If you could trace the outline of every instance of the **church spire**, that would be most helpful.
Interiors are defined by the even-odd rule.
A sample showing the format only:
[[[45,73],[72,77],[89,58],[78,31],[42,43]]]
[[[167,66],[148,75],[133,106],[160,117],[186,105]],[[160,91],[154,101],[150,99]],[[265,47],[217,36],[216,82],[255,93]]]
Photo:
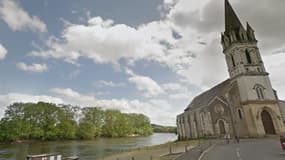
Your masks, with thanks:
[[[234,11],[231,5],[228,0],[225,0],[225,33],[230,33],[232,31],[237,31],[242,28],[243,29],[244,29],[238,17]]]

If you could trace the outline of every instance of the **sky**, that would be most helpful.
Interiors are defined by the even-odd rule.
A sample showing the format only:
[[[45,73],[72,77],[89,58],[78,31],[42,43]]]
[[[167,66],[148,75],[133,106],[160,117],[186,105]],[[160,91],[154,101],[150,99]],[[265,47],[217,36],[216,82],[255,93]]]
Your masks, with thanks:
[[[90,106],[102,107],[104,109],[117,109],[127,113],[141,113],[147,115],[153,123],[165,125],[175,125],[176,115],[182,112],[195,96],[221,82],[229,78],[220,40],[220,35],[224,30],[224,0],[89,0],[41,0],[0,0],[0,117],[3,116],[6,106],[15,102],[36,102],[41,101],[59,104],[68,104],[79,105],[83,107]],[[232,5],[244,25],[247,21],[254,28],[258,43],[266,68],[270,75],[273,88],[277,90],[280,99],[285,99],[285,73],[285,41],[284,0],[231,0]]]

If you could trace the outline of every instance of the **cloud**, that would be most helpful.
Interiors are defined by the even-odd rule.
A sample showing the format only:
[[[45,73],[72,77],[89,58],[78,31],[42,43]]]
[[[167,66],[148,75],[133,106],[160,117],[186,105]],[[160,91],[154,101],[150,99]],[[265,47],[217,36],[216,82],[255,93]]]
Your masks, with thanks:
[[[1,44],[0,45],[0,60],[1,60],[5,59],[7,52],[8,52],[6,48]]]
[[[169,95],[169,98],[174,99],[179,99],[177,100],[182,99],[190,99],[190,97],[193,97],[185,93],[176,93],[178,94],[173,94]]]
[[[200,85],[204,87],[208,87],[220,81],[225,76],[214,79],[210,78],[213,72],[208,72],[196,74],[197,68],[205,70],[208,66],[213,67],[218,65],[212,63],[208,63],[212,58],[217,59],[223,56],[221,52],[219,57],[216,53],[221,51],[220,44],[212,48],[213,41],[218,43],[219,32],[212,34],[208,34],[203,37],[196,33],[190,31],[175,24],[171,18],[167,18],[159,21],[155,21],[135,27],[133,27],[123,24],[115,24],[113,20],[105,20],[100,17],[91,17],[86,25],[78,24],[67,24],[60,38],[52,37],[47,41],[47,50],[32,51],[28,55],[37,57],[48,58],[62,59],[75,65],[80,57],[91,59],[96,63],[107,63],[116,66],[120,66],[120,60],[124,59],[128,62],[133,63],[140,60],[144,60],[153,61],[169,68],[190,84]],[[131,78],[131,82],[137,84],[138,81],[147,81],[153,84],[150,79],[142,76],[142,77]],[[214,52],[212,57],[207,60],[207,54],[201,52]],[[157,86],[154,94],[158,94],[162,91]],[[201,59],[208,64],[203,66],[203,64],[195,61],[201,61]],[[203,78],[203,76],[209,73],[209,76]],[[223,70],[225,68],[219,68],[218,71]],[[145,90],[141,86],[139,90]],[[180,5],[179,0],[176,5]],[[202,46],[199,42],[204,42]],[[209,84],[206,82],[212,80]],[[171,1],[166,2],[171,4]]]
[[[100,17],[94,17],[89,20],[88,25],[71,24],[65,28],[62,34],[61,39],[51,39],[47,44],[50,49],[43,51],[34,51],[29,54],[35,56],[47,58],[52,58],[63,59],[69,62],[76,62],[79,57],[83,57],[91,59],[97,63],[107,63],[118,64],[118,61],[123,58],[138,59],[144,58],[154,54],[163,54],[162,50],[162,46],[157,43],[153,43],[153,38],[151,34],[144,31],[144,27],[140,27],[143,29],[138,29],[128,26],[124,24],[112,24],[112,20],[104,20]]]
[[[136,99],[130,100],[124,98],[120,99],[98,99],[93,95],[95,94],[82,94],[69,88],[54,88],[49,90],[51,92],[63,97],[61,98],[65,100],[65,103],[67,103],[79,105],[83,107],[86,106],[93,106],[100,107],[104,109],[117,109],[123,112],[128,113],[141,113],[147,115],[151,120],[154,123],[162,124],[167,125],[174,125],[176,116],[171,109],[172,109],[170,103],[169,105],[167,101],[160,99],[153,99],[148,102],[146,101],[142,102],[142,101]],[[162,114],[157,114],[157,113],[161,113]]]
[[[270,74],[270,78],[272,85],[273,88],[277,90],[278,95],[281,100],[285,100],[285,87],[284,83],[285,75],[283,74],[279,74],[284,72],[285,64],[285,58],[284,53],[280,53],[278,54],[264,56],[264,63],[267,70]]]
[[[93,85],[97,87],[122,87],[126,85],[125,83],[116,83],[112,81],[107,81],[101,80],[99,81],[94,83]]]
[[[166,90],[175,91],[179,90],[177,91],[182,90],[183,90],[184,87],[179,83],[165,83],[167,84],[163,84],[162,87]]]
[[[134,73],[130,69],[126,69],[126,73],[130,76],[128,79],[129,82],[135,84],[137,90],[142,92],[145,97],[150,97],[157,96],[161,94],[165,93],[165,92],[161,86],[155,81],[152,78],[145,76],[138,75]]]
[[[86,95],[81,94],[75,91],[70,88],[61,88],[57,87],[59,88],[53,88],[49,90],[50,92],[55,94],[59,96],[61,96],[66,99],[69,103],[74,104],[76,104],[85,106],[89,106],[95,103],[96,102],[96,98],[95,98],[94,94]]]
[[[27,64],[22,62],[20,62],[16,64],[17,68],[20,70],[33,73],[40,73],[48,71],[48,66],[45,64],[40,64],[34,63],[30,65]]]
[[[76,98],[80,97],[80,94],[77,92],[76,92],[69,88],[53,88],[49,90],[52,92],[60,95],[61,95],[72,98]]]
[[[39,17],[33,15],[29,15],[16,1],[12,0],[2,0],[0,3],[0,16],[8,25],[13,31],[23,31],[30,30],[36,32],[47,32],[47,28],[45,23],[42,21],[41,21]]]

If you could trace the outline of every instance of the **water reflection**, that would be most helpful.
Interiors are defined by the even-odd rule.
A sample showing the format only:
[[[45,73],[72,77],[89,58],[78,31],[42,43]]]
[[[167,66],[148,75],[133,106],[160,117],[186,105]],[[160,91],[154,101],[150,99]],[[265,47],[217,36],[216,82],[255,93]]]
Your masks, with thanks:
[[[90,141],[71,141],[49,142],[39,142],[20,144],[0,144],[0,160],[25,160],[26,155],[30,154],[53,153],[61,153],[64,155],[73,156],[77,155],[84,160],[91,160],[118,152],[130,149],[138,148],[147,146],[151,146],[165,143],[167,142],[176,140],[177,136],[175,134],[165,133],[156,133],[148,137],[144,137],[116,138],[114,139],[101,138],[96,140]]]

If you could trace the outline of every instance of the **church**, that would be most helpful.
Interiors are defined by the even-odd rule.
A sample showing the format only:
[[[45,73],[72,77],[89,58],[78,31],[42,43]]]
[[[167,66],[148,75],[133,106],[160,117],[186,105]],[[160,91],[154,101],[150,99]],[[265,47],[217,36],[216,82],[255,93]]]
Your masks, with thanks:
[[[254,29],[247,23],[245,29],[228,0],[225,0],[225,31],[221,35],[221,42],[229,74],[229,78],[219,84],[197,96],[191,102],[186,108],[183,113],[177,116],[177,131],[180,140],[203,137],[222,137],[225,135],[231,135],[231,137],[260,137],[268,135],[277,134],[284,131],[285,102],[278,99],[276,91],[272,87],[269,77],[269,74],[266,70],[258,47]]]

